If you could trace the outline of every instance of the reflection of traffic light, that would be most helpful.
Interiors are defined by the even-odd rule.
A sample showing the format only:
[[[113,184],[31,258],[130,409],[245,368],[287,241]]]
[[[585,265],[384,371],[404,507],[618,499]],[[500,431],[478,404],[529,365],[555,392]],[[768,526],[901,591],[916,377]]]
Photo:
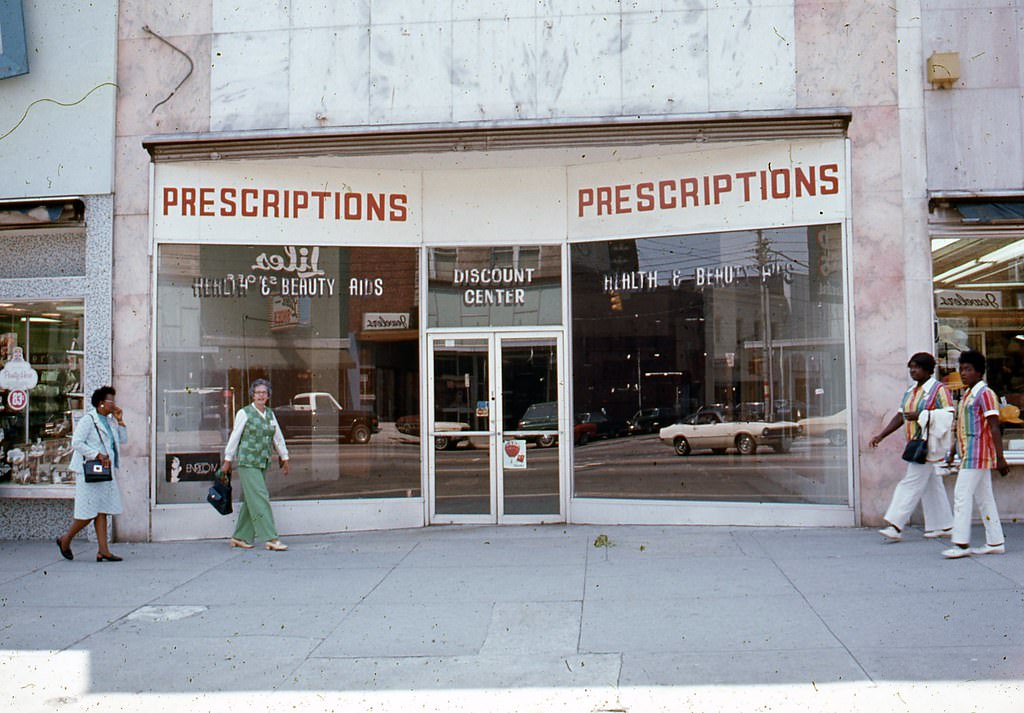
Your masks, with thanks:
[[[622,311],[623,308],[621,294],[618,292],[614,291],[610,293],[610,307],[612,311]]]

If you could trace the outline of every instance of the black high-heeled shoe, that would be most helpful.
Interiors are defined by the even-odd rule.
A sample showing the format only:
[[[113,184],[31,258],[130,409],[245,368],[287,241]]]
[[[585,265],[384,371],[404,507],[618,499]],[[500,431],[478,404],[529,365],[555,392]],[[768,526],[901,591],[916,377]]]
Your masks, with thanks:
[[[98,553],[96,557],[96,561],[99,562],[107,561],[110,562],[118,562],[123,561],[123,558],[113,554],[105,555]]]
[[[64,548],[61,541],[62,538],[59,535],[56,539],[56,543],[59,549],[61,554],[65,559],[69,560],[73,560],[74,556],[72,551],[70,547]]]

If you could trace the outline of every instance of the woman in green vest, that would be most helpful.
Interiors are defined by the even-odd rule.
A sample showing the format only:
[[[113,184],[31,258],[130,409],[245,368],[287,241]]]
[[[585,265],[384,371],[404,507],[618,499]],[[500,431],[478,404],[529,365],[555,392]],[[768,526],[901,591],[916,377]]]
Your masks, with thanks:
[[[289,455],[281,430],[271,409],[267,406],[271,393],[271,384],[265,379],[256,379],[249,387],[252,403],[236,413],[233,429],[226,446],[222,470],[229,478],[233,462],[237,462],[237,470],[242,487],[244,500],[240,508],[235,530],[230,543],[232,547],[251,549],[255,538],[265,541],[266,550],[283,551],[289,549],[278,538],[271,509],[265,474],[271,463],[271,445],[276,449],[284,476],[289,472]]]

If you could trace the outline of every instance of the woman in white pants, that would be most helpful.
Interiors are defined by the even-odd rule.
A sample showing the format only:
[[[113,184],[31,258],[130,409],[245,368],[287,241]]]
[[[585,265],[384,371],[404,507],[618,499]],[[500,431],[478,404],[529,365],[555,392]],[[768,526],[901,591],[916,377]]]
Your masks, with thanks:
[[[919,502],[924,510],[925,529],[924,538],[950,537],[953,525],[953,518],[947,495],[940,476],[935,473],[934,463],[907,462],[904,478],[897,484],[884,518],[889,525],[878,532],[889,541],[902,540],[902,532]],[[915,436],[919,414],[926,409],[953,411],[953,403],[950,391],[933,377],[936,361],[931,354],[921,352],[913,355],[908,362],[909,373],[914,382],[903,395],[899,409],[883,430],[871,439],[870,446],[875,449],[883,439],[903,426],[908,440]]]
[[[995,467],[1004,477],[1010,471],[1004,456],[999,421],[999,404],[996,395],[983,380],[986,364],[985,356],[976,351],[963,351],[959,360],[959,374],[968,390],[962,398],[957,411],[956,436],[955,446],[961,461],[954,492],[954,521],[952,537],[953,546],[942,553],[947,559],[959,558],[974,554],[1005,554],[1005,543],[991,484],[991,470]],[[969,549],[971,525],[972,506],[976,502],[984,526],[986,543],[983,547]],[[948,460],[951,464],[955,454],[951,452]]]

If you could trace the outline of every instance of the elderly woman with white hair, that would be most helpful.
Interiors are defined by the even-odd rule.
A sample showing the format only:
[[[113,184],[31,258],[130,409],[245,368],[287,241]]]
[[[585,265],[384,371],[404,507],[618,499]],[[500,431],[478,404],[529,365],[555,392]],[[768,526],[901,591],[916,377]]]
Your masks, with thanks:
[[[287,475],[289,471],[289,455],[282,432],[268,403],[271,395],[271,385],[266,379],[255,379],[249,389],[252,403],[236,413],[233,429],[226,447],[221,470],[230,478],[233,463],[237,462],[237,469],[243,492],[243,502],[239,510],[235,531],[230,541],[232,547],[251,549],[253,539],[264,540],[266,549],[274,551],[287,551],[287,546],[279,541],[272,513],[266,481],[266,472],[271,462],[271,446],[277,451],[283,473]]]

